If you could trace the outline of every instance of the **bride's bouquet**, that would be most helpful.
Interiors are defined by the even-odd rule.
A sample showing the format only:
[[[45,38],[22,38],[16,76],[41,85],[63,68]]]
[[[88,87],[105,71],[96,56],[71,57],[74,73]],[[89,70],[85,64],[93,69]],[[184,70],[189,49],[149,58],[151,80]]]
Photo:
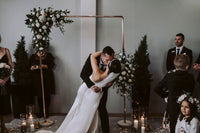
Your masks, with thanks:
[[[2,80],[10,75],[10,66],[8,64],[4,63],[0,63],[0,79],[2,79]],[[1,90],[0,94],[5,94],[6,93],[5,86],[6,85],[1,85]]]

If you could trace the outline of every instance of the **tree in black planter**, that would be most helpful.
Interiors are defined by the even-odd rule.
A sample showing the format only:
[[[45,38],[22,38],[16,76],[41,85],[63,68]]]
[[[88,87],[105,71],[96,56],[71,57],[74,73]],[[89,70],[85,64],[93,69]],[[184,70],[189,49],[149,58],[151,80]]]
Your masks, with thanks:
[[[145,35],[141,41],[137,51],[135,52],[134,56],[133,63],[135,67],[134,75],[135,81],[135,83],[132,89],[132,103],[133,109],[139,107],[143,107],[145,110],[142,111],[147,111],[148,105],[149,105],[150,91],[150,83],[152,79],[151,80],[152,75],[150,73],[148,69],[149,64],[150,66],[149,54],[147,50],[147,36]]]
[[[21,36],[21,40],[16,43],[18,43],[17,46],[16,50],[14,52],[15,61],[14,64],[13,79],[14,77],[13,90],[13,105],[15,117],[19,113],[25,112],[25,105],[28,104],[29,104],[30,100],[29,101],[30,97],[29,96],[30,92],[28,91],[30,82],[29,70],[28,65],[28,54],[26,50],[25,49],[25,43],[24,36]]]

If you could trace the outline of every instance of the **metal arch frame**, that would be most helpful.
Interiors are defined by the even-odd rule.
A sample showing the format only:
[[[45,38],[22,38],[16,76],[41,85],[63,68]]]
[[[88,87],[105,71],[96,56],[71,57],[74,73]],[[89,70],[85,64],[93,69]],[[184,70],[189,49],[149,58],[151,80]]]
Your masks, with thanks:
[[[121,30],[122,28],[122,50],[124,50],[124,17],[122,16],[106,16],[96,15],[98,16],[94,15],[96,16],[90,15],[68,15],[70,16],[66,16],[64,17],[75,18],[121,18],[122,20],[121,22],[122,26]]]

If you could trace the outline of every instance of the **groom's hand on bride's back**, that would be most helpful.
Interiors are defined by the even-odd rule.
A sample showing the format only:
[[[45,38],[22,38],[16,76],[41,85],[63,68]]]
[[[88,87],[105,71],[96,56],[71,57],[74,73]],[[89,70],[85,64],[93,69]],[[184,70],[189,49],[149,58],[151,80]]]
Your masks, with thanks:
[[[94,85],[90,88],[93,90],[93,91],[97,93],[101,91],[101,88],[98,87]]]

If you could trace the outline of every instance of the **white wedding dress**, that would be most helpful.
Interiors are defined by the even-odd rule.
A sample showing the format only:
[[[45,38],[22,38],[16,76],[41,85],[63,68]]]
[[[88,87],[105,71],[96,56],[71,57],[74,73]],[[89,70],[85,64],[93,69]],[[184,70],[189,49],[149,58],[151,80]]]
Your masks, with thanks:
[[[77,95],[73,104],[71,108],[63,122],[56,132],[57,133],[98,133],[98,108],[100,100],[103,94],[103,92],[95,93],[91,88],[90,90],[84,82],[79,88]],[[95,83],[95,85],[101,88],[105,86],[108,83],[114,80],[119,74],[111,73],[105,78],[105,79],[97,83]],[[36,133],[51,133],[53,132],[45,130],[41,130]],[[91,75],[90,78],[91,80]]]

